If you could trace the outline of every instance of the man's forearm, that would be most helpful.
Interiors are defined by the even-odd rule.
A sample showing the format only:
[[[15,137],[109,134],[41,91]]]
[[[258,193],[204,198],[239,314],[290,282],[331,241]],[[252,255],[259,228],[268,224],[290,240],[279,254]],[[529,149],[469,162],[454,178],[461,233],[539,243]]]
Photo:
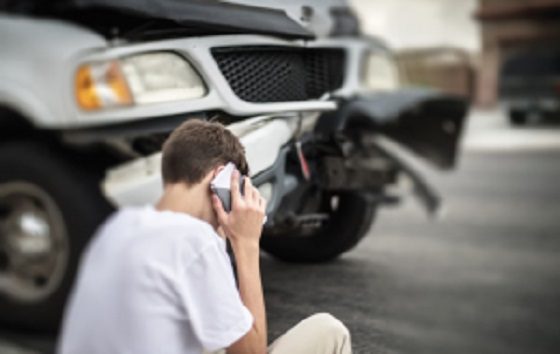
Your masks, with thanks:
[[[237,273],[240,295],[244,304],[252,314],[254,318],[254,323],[251,331],[228,349],[228,354],[247,353],[254,353],[265,354],[267,345],[267,334],[266,317],[260,270],[260,265],[259,248],[258,244],[242,243],[232,243],[232,247],[235,255],[237,268]]]

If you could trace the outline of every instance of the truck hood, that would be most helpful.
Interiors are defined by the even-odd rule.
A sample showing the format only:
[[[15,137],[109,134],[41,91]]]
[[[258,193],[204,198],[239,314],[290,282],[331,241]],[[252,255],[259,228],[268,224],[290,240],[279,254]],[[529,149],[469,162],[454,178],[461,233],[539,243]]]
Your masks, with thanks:
[[[360,27],[358,19],[350,5],[348,0],[221,0],[224,2],[235,4],[251,6],[257,6],[284,11],[291,19],[318,37],[354,36],[360,34]]]
[[[120,30],[120,34],[132,31],[137,34],[159,20],[158,29],[161,34],[161,24],[166,24],[167,32],[171,26],[176,31],[181,28],[185,32],[197,35],[238,33],[271,35],[289,38],[298,38],[309,39],[314,38],[314,34],[289,16],[283,9],[276,7],[269,7],[258,2],[247,4],[220,1],[216,0],[57,0],[46,2],[41,0],[14,1],[0,2],[0,11],[40,16],[60,18],[83,24],[109,34],[114,31],[115,27]]]

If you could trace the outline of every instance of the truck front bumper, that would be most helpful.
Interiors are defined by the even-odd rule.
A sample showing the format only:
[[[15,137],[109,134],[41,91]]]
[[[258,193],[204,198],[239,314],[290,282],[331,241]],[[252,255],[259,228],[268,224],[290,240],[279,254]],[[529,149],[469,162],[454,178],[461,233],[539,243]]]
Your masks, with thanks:
[[[109,169],[101,185],[102,191],[106,198],[114,205],[118,207],[149,204],[155,203],[162,194],[163,190],[163,182],[161,176],[161,151],[148,156],[136,159]],[[282,147],[288,143],[298,129],[298,117],[287,115],[281,117],[263,116],[252,118],[228,125],[228,129],[238,136],[245,149],[247,159],[252,176],[258,175],[277,163]]]

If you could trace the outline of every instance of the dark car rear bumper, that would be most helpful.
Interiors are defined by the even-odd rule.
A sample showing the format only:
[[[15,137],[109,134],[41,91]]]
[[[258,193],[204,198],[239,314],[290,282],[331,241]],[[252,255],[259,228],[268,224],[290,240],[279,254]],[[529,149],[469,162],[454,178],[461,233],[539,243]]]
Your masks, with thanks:
[[[442,169],[452,169],[456,163],[459,142],[467,111],[468,104],[464,99],[454,96],[427,89],[406,89],[401,91],[362,95],[343,101],[338,111],[324,114],[317,127],[318,132],[325,133],[347,129],[350,125],[369,131],[386,136],[408,148],[416,154],[426,159]]]

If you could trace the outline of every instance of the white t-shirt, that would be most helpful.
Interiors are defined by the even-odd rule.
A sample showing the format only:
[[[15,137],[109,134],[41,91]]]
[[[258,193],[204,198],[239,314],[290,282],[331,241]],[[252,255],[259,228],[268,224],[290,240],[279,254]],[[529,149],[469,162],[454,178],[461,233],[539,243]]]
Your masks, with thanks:
[[[116,213],[97,233],[83,256],[77,280],[66,311],[58,352],[62,354],[188,354],[193,353],[200,354],[203,350],[212,351],[228,347],[248,332],[253,324],[252,315],[243,304],[235,284],[233,272],[224,240],[218,236],[210,225],[205,222],[185,214],[166,211],[160,212],[151,207],[124,209]]]

